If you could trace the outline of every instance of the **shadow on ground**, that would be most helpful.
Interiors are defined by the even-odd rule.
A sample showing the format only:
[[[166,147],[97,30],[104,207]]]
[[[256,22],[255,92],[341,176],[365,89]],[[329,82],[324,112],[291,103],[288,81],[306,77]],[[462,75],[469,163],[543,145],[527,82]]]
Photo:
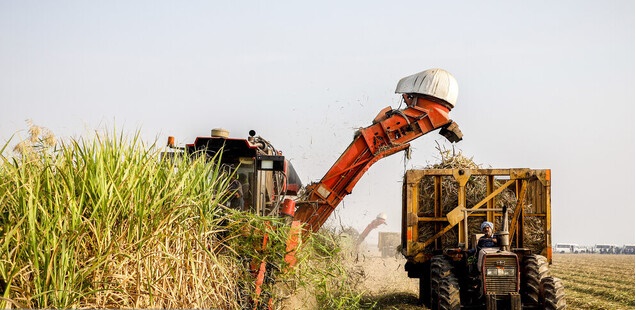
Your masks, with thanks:
[[[365,309],[417,309],[421,310],[427,308],[421,305],[418,300],[418,296],[409,293],[399,292],[394,293],[389,293],[381,295],[369,296],[363,296],[361,304],[367,306]]]

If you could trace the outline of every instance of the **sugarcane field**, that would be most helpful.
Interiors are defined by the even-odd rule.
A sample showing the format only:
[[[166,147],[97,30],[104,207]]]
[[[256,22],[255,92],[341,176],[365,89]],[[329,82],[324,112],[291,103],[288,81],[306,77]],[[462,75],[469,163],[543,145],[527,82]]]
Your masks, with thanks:
[[[0,213],[0,309],[208,309],[231,310],[351,310],[364,309],[497,310],[636,309],[636,27],[636,4],[634,0],[496,1],[206,1],[202,0],[58,1],[0,0]]]
[[[56,142],[55,135],[48,129],[30,123],[30,137],[16,144],[13,150],[22,155],[20,162],[3,161],[3,179],[13,181],[3,183],[2,191],[8,217],[21,224],[12,228],[3,227],[3,243],[13,259],[1,263],[12,272],[0,278],[6,306],[22,308],[59,307],[184,307],[212,305],[222,308],[243,308],[247,305],[287,309],[420,309],[430,307],[422,299],[421,279],[410,277],[399,234],[373,230],[388,220],[385,214],[380,214],[362,234],[352,227],[325,227],[305,239],[306,245],[295,250],[296,267],[290,271],[289,250],[263,239],[263,233],[275,240],[288,238],[294,231],[275,229],[283,224],[224,208],[230,180],[218,163],[210,165],[203,161],[158,161],[155,165],[141,164],[157,154],[144,152],[138,141],[107,134],[98,137],[90,144],[76,142],[62,147],[60,154],[51,153]],[[628,309],[634,307],[634,256],[628,245],[611,253],[578,246],[566,254],[555,247],[548,275],[559,279],[560,302],[572,309]],[[478,172],[481,166],[455,149],[437,147],[439,161],[424,167],[424,171],[467,169]],[[431,180],[423,177],[413,188],[423,191],[416,206],[423,217],[432,212],[427,206],[435,205]],[[526,245],[540,248],[547,236],[541,232],[546,222],[529,218]],[[465,200],[478,205],[489,190],[480,186],[487,176],[476,176],[468,188]],[[27,253],[42,252],[47,248],[55,248],[41,273],[34,273],[36,260]],[[251,273],[267,257],[267,266],[278,266],[267,274],[260,286]],[[506,188],[497,202],[513,206],[517,204],[515,189]],[[450,178],[437,178],[445,181],[446,197],[456,196],[460,190]],[[180,179],[193,177],[198,182],[168,191],[167,185]],[[210,175],[208,194],[201,196],[197,175]],[[129,205],[126,201],[142,199],[134,193],[156,191],[155,198],[145,197],[143,205]],[[461,238],[456,229],[440,240],[442,244],[457,244]],[[46,220],[20,201],[38,201],[39,211],[53,216]],[[151,187],[116,177],[118,170],[126,171],[126,179],[145,179],[156,186]],[[70,200],[72,208],[59,208],[55,201],[78,194],[81,200]],[[213,200],[210,210],[199,209],[194,199]],[[364,238],[377,232],[380,242],[376,245],[366,243]],[[486,218],[478,218],[465,224],[474,231],[479,231],[478,223]],[[450,209],[458,202],[451,199],[440,205],[439,210]],[[173,175],[161,172],[165,163],[180,173]],[[433,235],[419,225],[421,241]],[[197,290],[175,290],[174,281],[182,284]],[[212,216],[195,220],[201,210]],[[432,253],[437,250],[423,246],[420,253]],[[126,158],[123,162],[111,161],[114,155]],[[64,183],[54,177],[57,173],[64,176]],[[64,294],[49,294],[65,287]],[[254,295],[254,287],[260,287],[262,293]],[[39,230],[30,229],[32,223],[38,223]],[[133,294],[130,288],[144,288]],[[493,179],[495,185],[504,182]]]

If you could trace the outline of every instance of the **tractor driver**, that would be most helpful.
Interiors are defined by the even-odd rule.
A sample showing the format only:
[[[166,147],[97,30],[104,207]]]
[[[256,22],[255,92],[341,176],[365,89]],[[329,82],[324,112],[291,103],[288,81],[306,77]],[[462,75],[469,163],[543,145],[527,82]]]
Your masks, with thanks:
[[[249,210],[251,206],[252,196],[252,195],[248,178],[246,174],[242,173],[238,176],[238,181],[242,184],[241,193],[242,191],[243,205],[243,211],[245,211]]]
[[[479,240],[477,244],[477,249],[480,249],[486,247],[496,247],[497,245],[497,240],[493,235],[493,227],[494,229],[493,223],[486,221],[484,221],[481,225],[481,229],[484,234]]]

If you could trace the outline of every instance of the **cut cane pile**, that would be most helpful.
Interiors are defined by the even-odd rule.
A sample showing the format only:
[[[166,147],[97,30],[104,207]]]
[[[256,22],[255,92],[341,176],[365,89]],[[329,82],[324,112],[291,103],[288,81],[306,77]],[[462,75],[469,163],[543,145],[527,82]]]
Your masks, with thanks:
[[[481,165],[474,162],[472,157],[466,157],[462,153],[438,147],[440,155],[440,162],[428,165],[424,169],[481,169]],[[526,215],[524,223],[525,227],[524,236],[524,247],[532,249],[536,253],[540,253],[545,247],[545,237],[543,231],[545,223],[545,218]],[[435,181],[433,176],[425,176],[420,180],[418,213],[420,217],[434,217],[435,190]],[[446,217],[447,213],[458,206],[458,184],[453,176],[442,176],[441,181],[441,206],[442,214],[438,217]],[[484,199],[487,195],[487,176],[472,176],[466,184],[466,207],[470,208]],[[514,212],[517,202],[513,184],[494,198],[494,208],[500,208],[507,205],[510,211]],[[418,229],[418,242],[424,242],[433,236],[437,232],[445,227],[448,223],[420,222]],[[480,226],[486,219],[485,213],[474,213],[468,217],[468,230],[469,236],[481,233]],[[456,226],[440,237],[442,248],[458,247],[458,227]],[[494,223],[496,232],[501,230],[501,217],[497,216]],[[525,213],[531,214],[532,206],[527,203],[523,206]],[[495,180],[495,188],[501,186],[507,180]],[[432,252],[434,245],[430,245],[426,248],[426,252]],[[509,213],[509,226],[512,219],[512,213]],[[532,195],[532,191],[528,191],[528,195]]]

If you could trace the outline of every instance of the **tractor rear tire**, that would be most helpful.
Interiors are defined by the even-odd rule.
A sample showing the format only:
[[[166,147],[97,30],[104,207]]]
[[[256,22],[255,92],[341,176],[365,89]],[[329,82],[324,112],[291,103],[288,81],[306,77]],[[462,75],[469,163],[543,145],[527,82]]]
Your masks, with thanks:
[[[524,306],[538,307],[540,304],[540,294],[541,280],[549,275],[549,272],[547,260],[543,255],[526,255],[523,260],[523,266],[521,280],[521,292],[522,302]]]
[[[451,273],[445,278],[444,278],[440,284],[438,291],[439,300],[438,309],[441,310],[460,310],[461,306],[460,291],[458,281],[455,275]]]
[[[431,262],[430,273],[430,297],[431,303],[430,308],[434,310],[440,309],[439,306],[440,296],[439,294],[442,283],[448,276],[452,275],[452,266],[449,261],[447,261],[443,255],[432,256]]]
[[[566,309],[565,289],[562,283],[561,279],[550,276],[542,279],[540,288],[542,309],[553,310],[559,310]]]

